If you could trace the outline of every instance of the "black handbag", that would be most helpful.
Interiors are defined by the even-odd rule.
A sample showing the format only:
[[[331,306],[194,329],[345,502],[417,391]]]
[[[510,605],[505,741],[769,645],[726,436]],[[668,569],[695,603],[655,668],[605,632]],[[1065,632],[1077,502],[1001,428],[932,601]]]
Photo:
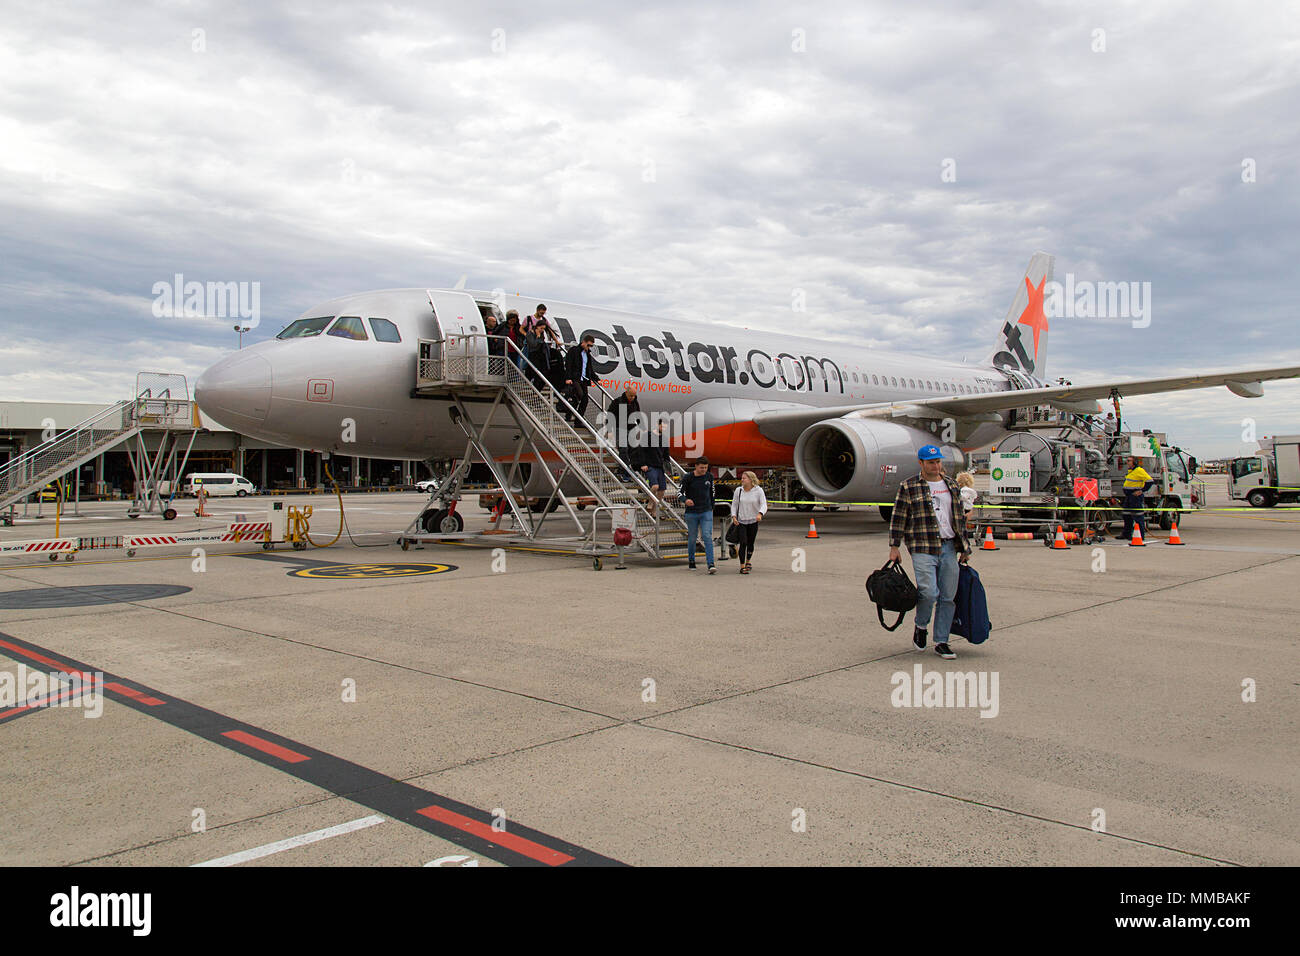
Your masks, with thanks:
[[[735,545],[739,545],[741,538],[740,524],[731,524],[728,529],[725,535],[725,541],[730,544]]]
[[[877,606],[878,617],[882,627],[891,632],[897,629],[902,623],[906,614],[917,606],[919,598],[917,590],[898,561],[887,561],[882,568],[871,573],[866,580],[865,585],[869,597]],[[899,617],[893,626],[887,625],[883,615],[884,611],[897,612]]]

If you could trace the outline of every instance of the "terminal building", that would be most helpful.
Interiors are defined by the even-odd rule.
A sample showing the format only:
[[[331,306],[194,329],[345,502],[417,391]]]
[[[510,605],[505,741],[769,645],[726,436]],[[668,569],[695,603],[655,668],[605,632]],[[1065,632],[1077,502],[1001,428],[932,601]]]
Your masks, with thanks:
[[[184,466],[183,472],[231,472],[244,476],[263,491],[329,489],[320,453],[272,444],[231,431],[199,412],[194,406],[195,430]],[[25,401],[0,401],[0,468],[50,439],[113,408],[113,404]],[[78,468],[75,485],[66,475],[67,497],[116,499],[133,497],[137,491],[130,455],[137,450],[141,441],[147,455],[157,455],[166,433],[145,430],[136,436],[108,447]],[[346,490],[409,486],[431,475],[428,466],[419,462],[369,458],[331,454],[328,467],[335,480]]]

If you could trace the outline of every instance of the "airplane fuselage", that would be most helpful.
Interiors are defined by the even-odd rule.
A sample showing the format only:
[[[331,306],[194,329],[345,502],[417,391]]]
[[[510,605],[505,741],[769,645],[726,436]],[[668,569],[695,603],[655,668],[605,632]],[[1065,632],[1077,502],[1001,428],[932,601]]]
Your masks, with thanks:
[[[596,337],[592,366],[607,390],[615,394],[631,383],[646,410],[680,414],[700,430],[698,447],[719,465],[789,466],[793,445],[764,438],[752,420],[759,411],[800,406],[833,407],[1001,391],[1013,387],[1003,370],[723,324],[661,319],[618,311],[545,300],[552,324],[569,344],[589,333]],[[529,316],[539,300],[485,293],[439,292],[440,313],[435,315],[426,289],[404,289],[364,293],[331,300],[303,313],[302,318],[357,318],[346,325],[365,338],[341,336],[331,324],[308,336],[273,339],[241,350],[206,371],[195,389],[202,410],[224,425],[256,438],[291,446],[359,456],[416,460],[452,458],[464,452],[464,435],[448,416],[449,402],[415,396],[419,340],[485,332],[479,307],[491,304]],[[988,443],[1005,429],[993,422],[975,429],[962,443],[968,448]],[[380,341],[376,317],[394,325],[401,341]],[[511,428],[500,429],[501,453],[513,447]]]

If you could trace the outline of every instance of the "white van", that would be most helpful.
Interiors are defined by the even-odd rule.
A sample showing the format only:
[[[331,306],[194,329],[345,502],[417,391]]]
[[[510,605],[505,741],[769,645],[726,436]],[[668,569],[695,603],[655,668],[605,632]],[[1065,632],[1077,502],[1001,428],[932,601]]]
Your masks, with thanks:
[[[187,476],[184,488],[186,495],[196,497],[200,487],[210,497],[234,496],[243,497],[257,492],[256,486],[246,478],[232,473],[192,473]]]

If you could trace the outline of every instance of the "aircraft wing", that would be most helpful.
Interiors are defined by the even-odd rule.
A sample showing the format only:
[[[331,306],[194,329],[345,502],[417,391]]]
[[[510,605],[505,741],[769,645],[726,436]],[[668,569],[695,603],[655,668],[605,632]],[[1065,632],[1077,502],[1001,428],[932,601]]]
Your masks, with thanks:
[[[763,435],[775,441],[793,443],[804,428],[821,421],[842,417],[884,418],[903,417],[976,419],[1015,408],[1054,404],[1066,406],[1076,403],[1108,399],[1114,394],[1126,397],[1224,385],[1235,394],[1244,397],[1262,397],[1262,382],[1281,379],[1300,378],[1300,366],[1252,370],[1234,370],[1152,379],[1031,389],[1014,389],[989,393],[919,398],[890,402],[815,408],[807,406],[764,410],[755,414],[754,421]]]

